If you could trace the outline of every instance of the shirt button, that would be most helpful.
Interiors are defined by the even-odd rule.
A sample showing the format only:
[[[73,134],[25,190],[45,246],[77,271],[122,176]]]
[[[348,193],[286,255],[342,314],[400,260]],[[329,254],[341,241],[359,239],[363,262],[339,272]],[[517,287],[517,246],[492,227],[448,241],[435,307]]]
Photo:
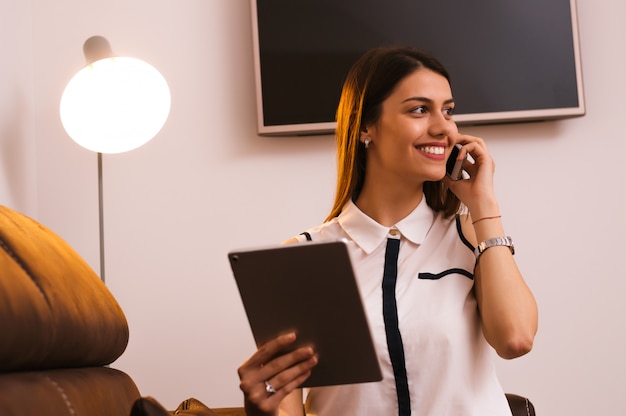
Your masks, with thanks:
[[[391,236],[395,236],[398,235],[398,230],[396,229],[391,229],[389,232],[389,233]]]

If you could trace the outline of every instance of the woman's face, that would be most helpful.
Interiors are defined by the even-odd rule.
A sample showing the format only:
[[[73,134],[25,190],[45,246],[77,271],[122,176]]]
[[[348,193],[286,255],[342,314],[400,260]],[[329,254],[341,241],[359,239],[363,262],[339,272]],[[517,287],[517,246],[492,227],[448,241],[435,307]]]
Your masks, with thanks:
[[[451,117],[454,103],[449,83],[445,77],[429,69],[421,68],[401,80],[387,99],[383,101],[379,121],[367,127],[367,132],[363,133],[362,138],[368,137],[371,141],[368,151],[367,175],[370,179],[377,178],[385,180],[392,180],[397,183],[406,181],[413,184],[441,180],[445,174],[445,161],[453,143],[449,136],[457,133],[457,128]]]

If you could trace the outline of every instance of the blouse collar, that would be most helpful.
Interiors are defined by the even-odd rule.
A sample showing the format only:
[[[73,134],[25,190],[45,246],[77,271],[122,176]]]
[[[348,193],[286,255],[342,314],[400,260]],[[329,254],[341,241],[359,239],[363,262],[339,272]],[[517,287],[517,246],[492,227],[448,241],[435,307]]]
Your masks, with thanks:
[[[390,230],[395,228],[407,239],[412,242],[419,245],[423,242],[435,219],[435,212],[427,205],[425,196],[423,196],[421,201],[415,209],[408,215],[393,226],[389,227],[381,225],[361,211],[352,200],[348,201],[338,217],[338,223],[354,242],[368,254],[373,251],[388,238]]]

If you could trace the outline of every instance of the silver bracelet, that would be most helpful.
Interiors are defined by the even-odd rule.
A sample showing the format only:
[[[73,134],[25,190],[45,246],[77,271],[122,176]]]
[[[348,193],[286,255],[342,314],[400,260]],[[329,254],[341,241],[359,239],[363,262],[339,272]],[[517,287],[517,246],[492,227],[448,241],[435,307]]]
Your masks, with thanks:
[[[477,261],[484,252],[488,249],[492,247],[501,246],[506,246],[510,248],[511,254],[515,255],[515,249],[511,237],[508,236],[504,237],[497,237],[485,240],[478,244],[478,245],[474,251],[475,256]]]

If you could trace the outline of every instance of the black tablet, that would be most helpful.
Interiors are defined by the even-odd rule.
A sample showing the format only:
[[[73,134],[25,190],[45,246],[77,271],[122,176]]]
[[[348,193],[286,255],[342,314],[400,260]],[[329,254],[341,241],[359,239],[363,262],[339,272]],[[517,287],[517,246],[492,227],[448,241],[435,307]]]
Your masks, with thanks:
[[[231,251],[227,254],[251,328],[257,347],[281,334],[291,331],[297,332],[297,341],[294,347],[312,344],[319,357],[318,364],[301,387],[310,387],[380,381],[382,376],[346,244],[341,241],[277,245],[271,247]]]

